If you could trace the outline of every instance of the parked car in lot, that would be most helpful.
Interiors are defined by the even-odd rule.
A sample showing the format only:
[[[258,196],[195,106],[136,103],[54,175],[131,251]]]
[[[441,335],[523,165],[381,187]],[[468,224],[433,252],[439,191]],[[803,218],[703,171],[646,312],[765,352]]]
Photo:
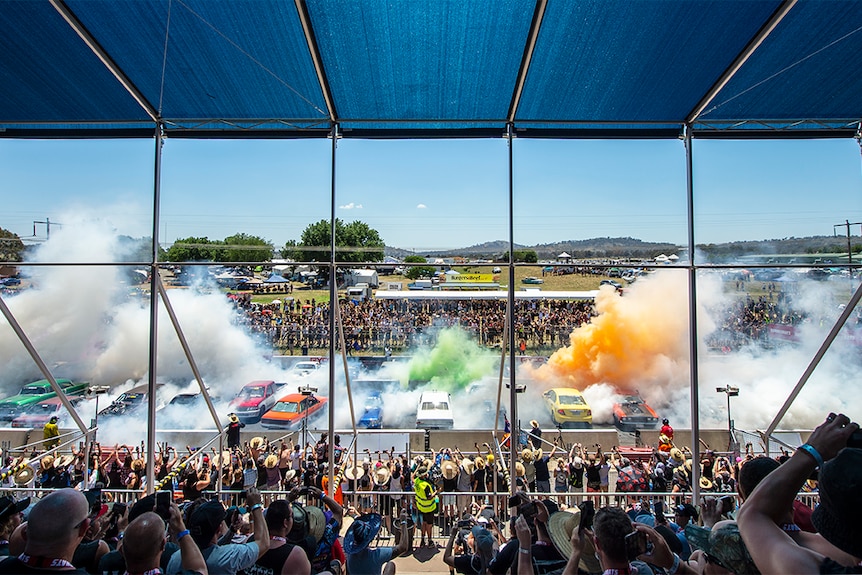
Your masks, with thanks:
[[[25,407],[57,396],[48,380],[45,379],[26,384],[17,395],[8,397],[0,401],[0,421],[10,421],[22,414]],[[85,393],[89,383],[75,383],[68,379],[56,379],[57,383],[66,395],[79,395]]]
[[[266,412],[260,421],[261,425],[266,428],[283,429],[297,429],[301,427],[303,420],[308,421],[323,413],[328,401],[326,397],[317,397],[312,394],[308,395],[300,393],[291,393],[283,397],[276,402],[273,408]]]
[[[522,278],[521,282],[524,284],[543,284],[544,280],[540,278],[532,276],[529,276]]]
[[[638,395],[629,395],[624,397],[621,401],[613,405],[613,409],[614,425],[623,430],[646,429],[653,429],[657,427],[659,419],[655,411]]]
[[[236,414],[239,419],[244,422],[257,422],[268,411],[274,406],[278,398],[280,389],[286,384],[268,380],[257,380],[246,384],[229,404],[230,411]]]
[[[370,429],[380,429],[383,425],[383,399],[380,391],[372,391],[366,399],[364,403],[364,411],[358,423],[358,426]]]
[[[579,390],[572,388],[561,388],[548,389],[543,395],[545,402],[550,414],[553,424],[568,427],[579,427],[592,428],[592,412],[590,407]]]
[[[41,429],[53,416],[57,416],[59,420],[58,424],[62,427],[68,424],[72,421],[67,411],[61,402],[60,397],[54,397],[25,407],[22,414],[12,420],[11,427],[16,428],[22,428]],[[79,396],[68,398],[74,407],[85,398]]]
[[[451,429],[455,426],[452,411],[450,393],[442,391],[426,391],[421,394],[417,407],[416,424],[416,429]]]

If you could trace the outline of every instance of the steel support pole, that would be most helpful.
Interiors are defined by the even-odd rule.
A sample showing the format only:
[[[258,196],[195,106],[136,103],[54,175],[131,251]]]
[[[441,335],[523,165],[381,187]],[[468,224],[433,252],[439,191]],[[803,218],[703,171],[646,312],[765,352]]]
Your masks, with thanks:
[[[333,124],[331,130],[331,169],[330,194],[331,206],[330,223],[331,221],[329,276],[330,310],[329,317],[329,398],[328,421],[328,476],[327,493],[331,498],[338,488],[334,484],[334,441],[335,411],[334,407],[336,399],[335,386],[335,327],[336,327],[334,306],[338,306],[338,295],[336,281],[336,189],[336,157],[338,130],[338,124]],[[347,366],[345,358],[345,372]]]
[[[765,433],[765,445],[766,453],[769,454],[769,442],[772,434],[806,383],[848,319],[852,314],[862,297],[862,281],[855,292],[813,358],[775,417],[770,424]]]
[[[514,291],[515,287],[514,252],[514,203],[513,150],[514,129],[513,122],[508,122],[507,127],[508,161],[508,192],[509,214],[508,220],[509,244],[507,307],[506,323],[508,327],[508,339],[510,370],[510,388],[509,393],[511,420],[510,451],[514,454],[520,435],[520,427],[518,417],[517,395],[516,391],[515,346],[515,334],[517,327],[515,320],[516,315]],[[508,463],[510,477],[516,477],[515,464],[517,459],[512,455]],[[510,481],[509,490],[513,495],[515,491],[514,481]],[[493,414],[496,420],[497,414]]]
[[[155,148],[154,153],[153,209],[152,248],[150,270],[150,327],[148,383],[147,434],[146,460],[147,494],[152,493],[155,485],[154,467],[155,447],[156,396],[158,321],[158,288],[159,271],[158,264],[160,197],[161,155],[163,142],[162,135],[162,124],[156,124],[154,139]]]
[[[688,250],[689,325],[690,383],[690,400],[692,443],[692,479],[693,501],[698,502],[700,498],[700,440],[699,417],[699,394],[697,315],[697,271],[695,259],[694,216],[693,181],[693,158],[691,126],[686,124],[685,133],[686,170],[687,202]]]

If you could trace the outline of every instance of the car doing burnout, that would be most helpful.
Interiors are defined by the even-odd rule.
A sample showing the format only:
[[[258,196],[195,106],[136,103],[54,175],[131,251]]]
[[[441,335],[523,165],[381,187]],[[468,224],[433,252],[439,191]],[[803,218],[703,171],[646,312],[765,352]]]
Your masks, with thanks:
[[[23,413],[11,421],[11,427],[18,428],[42,428],[54,416],[58,417],[60,427],[67,423],[68,414],[59,397],[54,397],[25,407]],[[76,406],[83,398],[81,396],[69,398],[73,406]]]
[[[553,388],[544,393],[543,397],[550,412],[551,418],[555,425],[570,427],[592,427],[592,411],[579,390],[572,388]]]
[[[279,391],[284,384],[275,382],[271,380],[257,380],[246,384],[231,402],[229,408],[242,422],[256,422],[269,410],[275,405]]]
[[[378,391],[372,391],[365,401],[364,408],[364,412],[358,423],[359,426],[370,429],[378,429],[382,427],[383,423],[383,403],[382,394]]]
[[[261,425],[266,428],[287,429],[299,429],[303,423],[317,416],[322,414],[327,403],[327,398],[299,393],[293,393],[284,396],[276,402],[275,406],[264,415],[260,421]]]
[[[421,394],[417,407],[416,426],[417,429],[452,429],[454,425],[453,416],[451,406],[451,401],[449,393],[441,391],[426,391]]]
[[[19,394],[0,400],[0,421],[11,421],[23,413],[25,407],[57,396],[48,380],[44,379],[24,385]],[[81,395],[87,390],[89,383],[74,383],[67,379],[56,379],[57,383],[66,395]]]
[[[658,425],[659,419],[655,411],[638,395],[632,395],[628,396],[624,396],[620,402],[614,404],[613,409],[614,424],[621,429],[625,430],[638,429],[653,429]]]

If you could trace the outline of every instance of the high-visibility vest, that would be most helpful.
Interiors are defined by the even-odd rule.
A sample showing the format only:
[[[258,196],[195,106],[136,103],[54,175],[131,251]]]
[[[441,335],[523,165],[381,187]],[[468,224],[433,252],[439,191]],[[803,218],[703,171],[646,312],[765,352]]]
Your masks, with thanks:
[[[414,482],[414,490],[416,498],[416,505],[419,512],[424,513],[432,512],[436,510],[436,503],[434,498],[427,498],[425,494],[427,489],[433,491],[433,487],[429,482],[422,478],[417,477]]]

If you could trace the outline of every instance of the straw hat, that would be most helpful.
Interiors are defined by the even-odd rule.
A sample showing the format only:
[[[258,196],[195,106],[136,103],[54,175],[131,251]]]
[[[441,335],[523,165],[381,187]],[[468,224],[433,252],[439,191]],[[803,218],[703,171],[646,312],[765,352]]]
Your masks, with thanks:
[[[681,465],[685,463],[685,459],[682,451],[678,448],[675,447],[670,450],[670,457],[676,464]]]
[[[458,474],[458,467],[456,463],[451,460],[443,460],[441,463],[441,473],[444,478],[450,480],[455,478]]]
[[[525,467],[523,463],[519,461],[515,462],[515,472],[517,477],[522,477],[526,475],[526,471]]]
[[[685,460],[685,467],[686,471],[690,473],[692,471],[692,467],[693,463],[691,458],[689,458]]]
[[[271,454],[266,457],[264,464],[265,468],[271,469],[276,467],[278,463],[278,458],[275,454]]]
[[[344,475],[348,480],[357,480],[364,475],[364,470],[362,467],[358,467],[354,465],[354,466],[349,467],[345,470]]]
[[[701,476],[699,481],[701,489],[707,490],[711,490],[713,487],[713,482],[708,478],[704,476]]]
[[[15,473],[14,477],[14,481],[16,485],[23,486],[27,484],[35,477],[35,471],[29,464]]]
[[[374,470],[374,474],[373,480],[376,485],[381,486],[387,485],[391,476],[391,472],[387,466],[381,466]]]
[[[472,459],[468,458],[469,457],[464,457],[460,463],[461,468],[468,474],[472,475],[475,470],[475,465]]]
[[[46,455],[40,459],[40,465],[42,470],[46,471],[50,469],[54,466],[54,455]]]
[[[232,413],[228,415],[230,423],[239,423],[239,419],[237,415],[234,413]]]
[[[537,420],[533,419],[534,420],[530,420],[530,425],[534,428],[539,428],[539,424]]]
[[[213,456],[212,460],[212,464],[214,467],[218,467],[222,465],[229,465],[231,460],[231,456],[230,451],[224,450],[226,451],[222,451],[221,455],[217,454]]]
[[[542,448],[537,448],[533,453],[534,460],[537,460],[542,458],[543,456],[543,452]]]
[[[263,438],[264,437],[256,436],[250,440],[249,444],[250,448],[255,449],[260,449],[263,445],[265,441]]]
[[[70,465],[74,460],[74,456],[66,454],[68,455],[63,455],[55,459],[53,465],[55,469],[63,469]]]
[[[286,472],[284,477],[284,481],[287,482],[291,480],[295,477],[297,473],[295,469],[291,469]]]
[[[577,507],[573,507],[566,510],[556,512],[550,515],[548,522],[548,528],[549,534],[554,545],[557,550],[564,558],[568,559],[571,555],[572,551],[571,538],[573,531],[578,528],[580,521],[580,509]]]
[[[485,465],[485,459],[480,456],[476,458],[474,462],[477,469],[479,470],[484,469]]]
[[[315,543],[319,542],[323,536],[326,525],[326,519],[322,510],[318,507],[311,505],[309,505],[304,507],[308,515],[309,535],[314,538]]]
[[[534,458],[534,454],[532,449],[528,448],[524,448],[521,452],[521,459],[526,462],[532,462]]]

